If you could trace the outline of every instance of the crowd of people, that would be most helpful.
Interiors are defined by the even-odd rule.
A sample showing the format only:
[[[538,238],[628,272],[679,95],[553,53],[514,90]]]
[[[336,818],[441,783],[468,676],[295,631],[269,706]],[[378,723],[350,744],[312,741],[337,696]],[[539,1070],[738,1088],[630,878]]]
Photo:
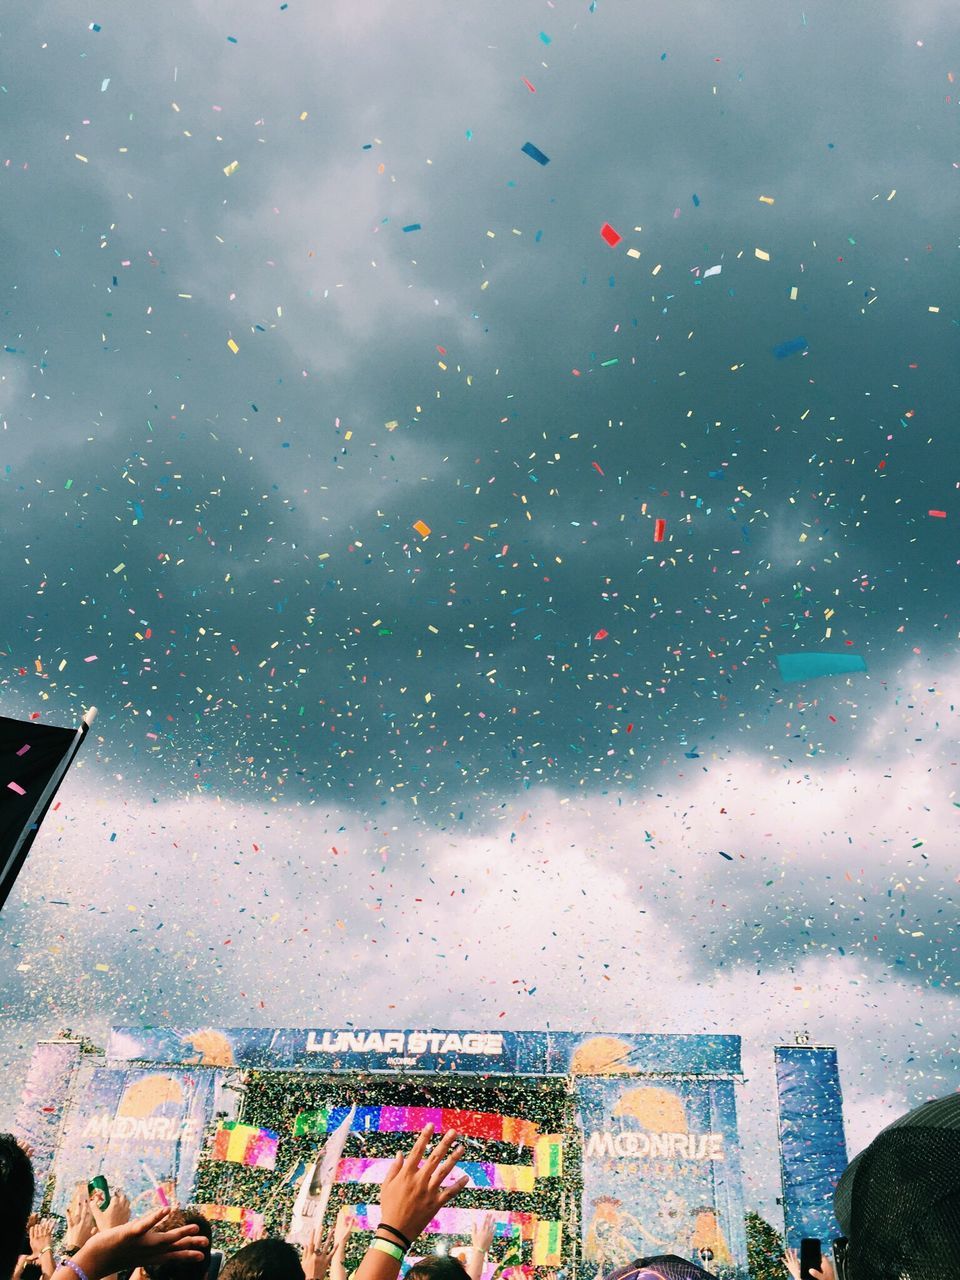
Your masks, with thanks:
[[[212,1226],[199,1212],[165,1207],[131,1221],[129,1202],[121,1190],[100,1194],[79,1187],[68,1208],[59,1259],[54,1255],[55,1220],[32,1215],[35,1185],[29,1151],[10,1134],[0,1134],[0,1280],[218,1280],[314,1280],[348,1280],[344,1257],[354,1223],[344,1213],[324,1232],[322,1220],[302,1252],[284,1240],[266,1237],[247,1244],[224,1262],[212,1249]],[[828,1241],[818,1267],[789,1249],[783,1261],[793,1280],[958,1280],[960,1276],[960,1093],[927,1103],[894,1122],[851,1162],[836,1189],[835,1208],[842,1235],[833,1261]],[[453,1131],[435,1138],[430,1124],[421,1131],[408,1154],[397,1154],[381,1186],[380,1223],[361,1261],[349,1280],[397,1280],[415,1241],[443,1206],[452,1201],[468,1183],[467,1175],[453,1176],[464,1151]],[[495,1230],[492,1212],[478,1221],[469,1250],[415,1259],[406,1271],[409,1280],[480,1280]],[[684,1258],[639,1258],[605,1280],[695,1280],[710,1274]]]

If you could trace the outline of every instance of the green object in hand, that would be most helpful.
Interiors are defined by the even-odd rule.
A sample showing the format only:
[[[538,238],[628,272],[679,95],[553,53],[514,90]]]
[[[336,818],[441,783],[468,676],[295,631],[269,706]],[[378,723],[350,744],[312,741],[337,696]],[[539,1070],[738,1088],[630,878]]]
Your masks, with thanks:
[[[102,1211],[109,1206],[111,1197],[108,1184],[106,1178],[102,1175],[97,1175],[88,1182],[88,1194],[92,1200],[96,1193],[100,1199],[96,1206]]]

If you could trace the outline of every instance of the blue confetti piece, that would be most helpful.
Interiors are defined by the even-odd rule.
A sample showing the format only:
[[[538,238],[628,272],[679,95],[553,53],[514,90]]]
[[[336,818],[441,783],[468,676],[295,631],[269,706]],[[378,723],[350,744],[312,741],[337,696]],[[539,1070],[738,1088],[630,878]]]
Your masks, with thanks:
[[[867,666],[863,656],[856,654],[809,652],[777,654],[777,661],[781,678],[785,681],[797,681],[863,672],[867,672]]]
[[[666,52],[663,53],[662,53],[660,58],[661,62],[665,62],[668,56]]]
[[[802,336],[784,342],[778,345],[773,348],[773,355],[778,359],[783,359],[788,357],[793,354],[806,350],[808,346],[807,340]]]
[[[238,43],[238,39],[236,37],[230,36],[231,37],[227,37],[228,42],[236,44]]]
[[[539,38],[544,45],[548,45],[552,42],[552,38],[542,30],[539,34]]]
[[[368,150],[372,149],[372,144],[363,144],[362,149],[364,150]]]
[[[89,30],[95,32],[101,32],[101,25],[95,22],[91,22],[88,27]]]
[[[401,229],[405,233],[407,233],[421,230],[422,228],[420,223],[414,223],[405,226]]]
[[[546,165],[550,162],[548,157],[531,142],[527,142],[521,147],[522,152],[533,159],[542,166]]]
[[[733,861],[733,857],[727,853],[723,851],[718,851],[719,855],[725,859],[729,861]]]
[[[694,207],[699,207],[701,202],[699,196],[696,194],[692,194],[692,200]]]

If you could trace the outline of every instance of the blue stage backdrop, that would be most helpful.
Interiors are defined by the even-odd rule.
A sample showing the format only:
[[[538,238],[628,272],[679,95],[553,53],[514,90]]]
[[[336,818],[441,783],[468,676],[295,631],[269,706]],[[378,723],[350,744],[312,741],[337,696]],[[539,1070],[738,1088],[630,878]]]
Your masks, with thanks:
[[[836,1050],[828,1046],[777,1046],[775,1055],[778,1102],[781,1170],[786,1243],[798,1249],[802,1237],[818,1238],[825,1243],[841,1234],[833,1210],[833,1196],[836,1185],[848,1162],[842,1116],[842,1101]]]
[[[510,1076],[567,1077],[575,1094],[579,1135],[564,1157],[564,1174],[582,1187],[581,1214],[570,1204],[565,1229],[580,1237],[580,1252],[589,1276],[645,1255],[668,1252],[709,1261],[711,1271],[728,1278],[745,1274],[746,1257],[735,1089],[740,1070],[740,1041],[738,1036],[354,1028],[114,1028],[104,1058],[84,1057],[61,1125],[62,1100],[52,1079],[45,1099],[39,1069],[30,1101],[34,1111],[56,1104],[55,1211],[62,1211],[75,1183],[102,1171],[112,1185],[124,1185],[139,1211],[151,1205],[157,1188],[186,1204],[193,1196],[202,1145],[215,1120],[236,1105],[231,1083],[247,1067],[278,1073],[370,1072],[389,1076],[470,1075]],[[282,1148],[292,1137],[286,1129],[278,1135]],[[582,1165],[578,1171],[575,1151],[582,1143]]]

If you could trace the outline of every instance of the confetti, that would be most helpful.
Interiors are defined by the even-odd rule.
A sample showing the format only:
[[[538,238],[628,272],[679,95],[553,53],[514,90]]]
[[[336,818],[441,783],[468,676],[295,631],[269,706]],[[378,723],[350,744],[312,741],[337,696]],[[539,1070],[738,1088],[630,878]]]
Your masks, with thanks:
[[[521,147],[521,151],[533,159],[542,166],[546,165],[550,162],[549,158],[538,148],[532,142],[527,142]]]

